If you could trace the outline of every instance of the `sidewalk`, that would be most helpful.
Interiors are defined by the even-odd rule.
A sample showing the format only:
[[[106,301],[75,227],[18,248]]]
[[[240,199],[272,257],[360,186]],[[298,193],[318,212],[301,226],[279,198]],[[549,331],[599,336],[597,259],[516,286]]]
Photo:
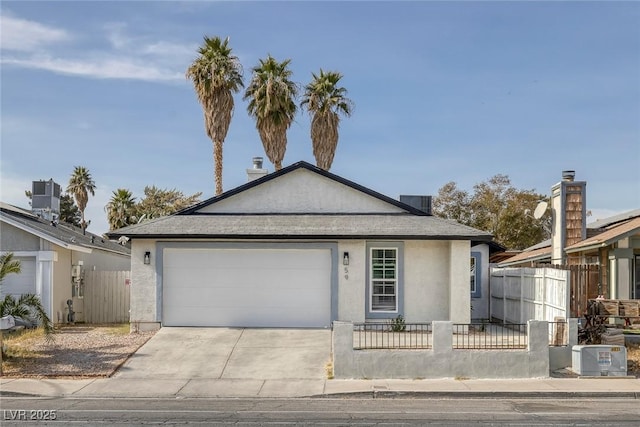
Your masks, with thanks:
[[[489,380],[464,380],[448,379],[426,380],[335,380],[312,379],[294,380],[186,379],[132,379],[115,377],[95,379],[20,379],[0,378],[0,396],[16,396],[70,397],[79,398],[257,398],[308,397],[330,398],[351,397],[373,398],[433,398],[460,397],[477,398],[498,397],[521,398],[554,398],[603,397],[640,399],[640,380],[632,377],[605,377],[521,379]]]

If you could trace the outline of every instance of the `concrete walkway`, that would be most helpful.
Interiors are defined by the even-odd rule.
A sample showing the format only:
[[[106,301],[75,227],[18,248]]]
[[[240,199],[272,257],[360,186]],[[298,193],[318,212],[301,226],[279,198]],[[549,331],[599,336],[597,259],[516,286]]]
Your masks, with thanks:
[[[204,378],[184,379],[139,379],[120,377],[102,379],[57,380],[53,379],[0,379],[0,396],[31,396],[92,398],[96,397],[123,398],[214,398],[261,397],[268,398],[291,397],[345,397],[357,395],[363,397],[422,397],[426,398],[455,397],[481,398],[486,397],[507,397],[511,398],[540,397],[558,398],[569,397],[611,397],[640,399],[640,379],[624,377],[516,379],[510,380],[461,380],[449,379],[427,380],[336,380],[314,379],[208,379]]]

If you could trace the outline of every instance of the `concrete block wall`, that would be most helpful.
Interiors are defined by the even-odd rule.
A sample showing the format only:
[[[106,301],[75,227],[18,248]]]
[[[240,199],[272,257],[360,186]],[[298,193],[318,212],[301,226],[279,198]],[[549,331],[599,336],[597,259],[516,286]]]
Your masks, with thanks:
[[[353,324],[349,322],[333,322],[333,365],[335,378],[365,378],[369,379],[382,378],[412,379],[435,378],[537,378],[549,376],[550,356],[548,341],[548,323],[544,321],[528,321],[528,348],[524,350],[454,350],[452,344],[453,322],[445,321],[433,321],[432,326],[433,349],[417,350],[353,350]]]
[[[549,346],[549,368],[551,372],[559,369],[570,367],[572,366],[572,347],[578,344],[578,319],[574,318],[570,318],[567,322],[568,332],[568,346]]]

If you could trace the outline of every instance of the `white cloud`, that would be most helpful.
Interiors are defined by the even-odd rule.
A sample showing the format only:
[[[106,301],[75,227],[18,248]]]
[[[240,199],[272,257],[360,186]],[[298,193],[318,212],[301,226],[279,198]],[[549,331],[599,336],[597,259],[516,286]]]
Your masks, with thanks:
[[[102,79],[125,79],[163,82],[181,80],[185,79],[183,73],[167,69],[160,68],[154,64],[138,63],[132,58],[108,58],[92,60],[88,58],[78,59],[71,59],[55,58],[48,55],[33,55],[25,58],[11,57],[3,57],[0,62],[4,65],[9,65],[27,68],[44,70],[56,73]]]
[[[65,30],[48,26],[35,22],[14,17],[10,14],[4,13],[0,17],[0,26],[2,30],[0,33],[0,45],[3,50],[10,50],[28,52],[36,51],[48,45],[72,39],[71,35]]]
[[[74,51],[74,44],[64,45],[65,50],[61,51],[56,42],[73,39],[68,32],[9,15],[2,17],[2,50],[14,51],[10,54],[3,53],[0,63],[5,66],[42,70],[60,74],[99,79],[124,79],[154,82],[166,82],[185,81],[184,71],[196,52],[196,46],[160,40],[154,35],[143,36],[127,34],[125,23],[112,23],[105,25],[102,35],[94,33],[91,37],[101,36],[109,42],[109,46],[103,50],[87,50],[85,46]],[[78,33],[77,38],[83,36]]]
[[[146,54],[165,56],[176,58],[177,57],[191,57],[195,58],[197,55],[197,45],[189,45],[161,41],[143,46],[142,52]]]
[[[109,41],[114,49],[121,54],[136,56],[142,55],[151,58],[155,61],[184,65],[187,60],[189,61],[195,57],[197,53],[197,45],[191,44],[184,44],[160,40],[148,37],[132,35],[126,32],[126,24],[122,23],[110,23],[104,26],[107,33],[106,37]]]

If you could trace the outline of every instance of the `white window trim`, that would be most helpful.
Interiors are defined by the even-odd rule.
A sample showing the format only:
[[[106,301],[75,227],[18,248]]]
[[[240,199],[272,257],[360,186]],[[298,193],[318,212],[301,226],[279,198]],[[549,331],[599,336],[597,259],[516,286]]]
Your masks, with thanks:
[[[395,247],[373,246],[369,248],[369,263],[368,267],[369,271],[369,292],[368,311],[371,313],[386,313],[397,314],[399,311],[399,248]],[[395,273],[393,279],[374,279],[373,274],[373,250],[393,250],[395,253]],[[379,281],[381,280],[386,282],[393,281],[394,283],[395,310],[378,310],[373,308],[374,290],[374,281]]]

